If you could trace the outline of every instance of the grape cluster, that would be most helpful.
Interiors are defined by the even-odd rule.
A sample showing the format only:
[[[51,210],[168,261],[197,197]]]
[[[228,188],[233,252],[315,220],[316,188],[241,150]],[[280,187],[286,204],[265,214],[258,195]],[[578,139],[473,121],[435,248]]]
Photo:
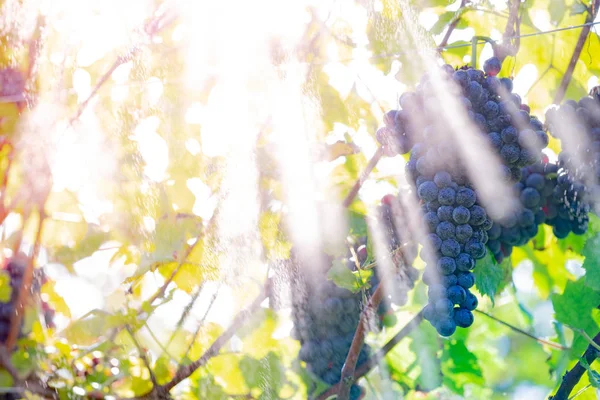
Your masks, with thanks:
[[[376,211],[378,222],[378,228],[373,227],[373,229],[381,229],[386,249],[386,254],[381,254],[377,257],[389,257],[394,268],[389,274],[381,264],[375,268],[371,283],[371,294],[382,280],[386,283],[384,299],[378,308],[378,314],[381,320],[388,326],[394,323],[395,319],[390,308],[390,303],[400,306],[406,305],[408,292],[413,289],[416,281],[419,277],[419,271],[413,267],[413,263],[418,253],[417,243],[414,239],[414,235],[410,230],[410,223],[407,218],[407,214],[401,198],[393,195],[386,195],[381,199],[381,204]]]
[[[542,161],[521,169],[521,181],[513,185],[514,195],[519,201],[517,208],[503,217],[500,222],[494,222],[488,233],[489,239],[487,245],[497,262],[502,262],[504,258],[510,256],[514,246],[521,246],[525,244],[531,239],[536,236],[540,225],[546,221],[546,215],[542,207],[546,203],[546,199],[552,194],[554,187],[553,181],[546,178],[558,170],[555,164],[548,163],[547,158]]]
[[[362,295],[337,286],[326,278],[325,274],[319,277],[307,275],[301,265],[298,265],[298,279],[293,298],[292,314],[294,322],[294,338],[300,341],[301,347],[298,358],[305,362],[309,371],[324,382],[331,385],[336,384],[341,379],[341,371],[351,345],[359,321],[362,308]],[[363,345],[356,365],[366,362],[369,356],[370,350],[368,345]],[[356,400],[362,396],[362,389],[357,385],[353,385],[350,398]]]
[[[16,68],[9,67],[7,68],[0,69],[0,96],[6,97],[15,96],[23,93],[25,86],[25,79],[22,73]]]
[[[468,290],[476,283],[472,272],[476,265],[476,260],[483,258],[486,253],[487,231],[491,225],[491,221],[487,216],[485,209],[477,203],[477,195],[469,184],[457,179],[446,171],[437,171],[431,180],[426,180],[418,186],[418,195],[423,204],[424,222],[428,232],[423,258],[427,264],[422,280],[429,286],[428,293],[429,302],[424,311],[424,316],[436,329],[440,335],[449,336],[453,334],[457,327],[469,327],[473,322],[473,311],[477,306],[477,298]]]
[[[590,206],[586,198],[586,187],[582,182],[570,176],[568,170],[557,166],[557,170],[550,179],[552,191],[547,198],[543,208],[546,218],[545,223],[553,227],[553,233],[559,239],[564,238],[571,232],[577,235],[582,235],[587,231],[589,219],[588,214],[590,210]]]
[[[385,126],[379,129],[376,133],[376,140],[382,145],[385,155],[390,156],[394,156],[398,154],[404,154],[408,152],[412,145],[409,133],[410,129],[409,125],[410,121],[405,111],[401,110],[389,110],[384,116],[384,122]]]
[[[512,80],[508,78],[496,78],[502,64],[494,57],[485,62],[483,71],[471,68],[461,69],[453,73],[452,78],[462,89],[462,95],[461,102],[467,107],[469,116],[478,126],[480,130],[486,133],[490,143],[500,156],[503,163],[502,167],[505,178],[516,181],[520,179],[521,168],[534,163],[541,150],[548,145],[548,137],[540,120],[529,114],[529,107],[522,103],[520,96],[512,91],[513,87]]]
[[[19,257],[15,257],[6,261],[3,269],[9,276],[10,280],[11,296],[7,302],[0,302],[0,342],[5,343],[9,334],[11,326],[11,319],[15,312],[16,303],[19,297],[19,293],[22,285],[26,264],[24,260]],[[44,316],[45,323],[49,327],[53,326],[54,311],[46,302],[42,301],[41,306]],[[40,287],[45,278],[38,273],[34,278],[31,289],[34,294],[39,294]],[[21,328],[19,332],[19,337],[24,337],[23,326],[23,319],[21,319]]]
[[[578,192],[576,203],[580,203],[584,197],[597,208],[600,188],[600,86],[590,90],[590,95],[582,98],[577,102],[573,100],[565,101],[562,105],[549,108],[546,114],[546,124],[551,135],[561,140],[562,150],[559,156],[559,165],[569,178],[560,178],[562,183],[566,180],[572,180],[571,184],[577,186],[576,190],[581,189],[580,185],[584,185],[586,190],[585,194]],[[566,185],[563,190],[568,191]],[[562,228],[561,233],[567,231]],[[567,192],[566,197],[570,196]]]

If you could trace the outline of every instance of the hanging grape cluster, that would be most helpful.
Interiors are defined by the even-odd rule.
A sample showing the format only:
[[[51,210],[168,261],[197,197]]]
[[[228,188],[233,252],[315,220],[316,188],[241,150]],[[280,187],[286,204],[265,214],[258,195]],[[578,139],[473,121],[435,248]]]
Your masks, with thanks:
[[[19,296],[20,290],[22,286],[26,264],[24,260],[16,257],[6,261],[3,269],[8,275],[10,279],[10,289],[11,295],[7,302],[0,302],[0,342],[5,343],[9,334],[11,326],[11,320],[15,312],[16,306]],[[43,314],[43,318],[44,322],[47,327],[53,327],[54,310],[45,301],[41,301],[41,310]],[[45,279],[38,270],[34,277],[31,288],[33,298],[39,297],[40,286],[44,283]],[[19,331],[19,337],[23,337],[25,333],[23,330],[24,319],[21,319],[21,328]]]
[[[308,268],[296,262],[297,272],[296,286],[293,295],[292,315],[294,322],[293,337],[301,342],[301,348],[299,354],[299,359],[305,362],[308,370],[317,378],[330,385],[336,384],[341,378],[341,371],[351,345],[360,317],[363,305],[363,298],[362,293],[354,293],[338,286],[327,278],[324,270],[321,276],[315,276],[315,271],[308,272]],[[358,357],[357,365],[367,362],[370,352],[369,345],[364,345]],[[356,400],[361,397],[362,391],[358,385],[353,385],[350,392],[350,398]],[[331,265],[332,258],[323,254],[322,265]]]
[[[507,215],[498,216],[493,222],[482,205],[473,185],[468,180],[456,148],[439,116],[439,107],[444,107],[429,76],[425,76],[415,92],[404,93],[399,99],[400,109],[389,111],[384,118],[385,127],[379,129],[376,136],[387,156],[412,152],[406,168],[415,185],[418,199],[422,205],[423,220],[427,233],[422,254],[427,264],[423,278],[428,287],[429,303],[425,309],[425,316],[443,336],[450,336],[458,327],[469,327],[473,321],[472,312],[477,305],[477,299],[469,290],[474,284],[473,270],[477,260],[485,256],[489,228],[493,239],[489,245],[497,259],[508,255],[512,246],[527,240],[537,232],[536,213],[541,205],[540,198],[537,203],[529,195],[533,189],[524,184],[522,189],[516,186],[515,191],[522,204]],[[512,90],[512,79],[497,77],[502,65],[497,58],[490,58],[484,65],[483,71],[467,67],[455,70],[449,65],[442,66],[442,79],[446,79],[457,101],[472,122],[485,137],[501,159],[502,174],[507,181],[520,182],[523,168],[538,161],[542,150],[548,143],[548,137],[541,122],[529,113],[529,109]],[[537,222],[542,217],[538,211]]]

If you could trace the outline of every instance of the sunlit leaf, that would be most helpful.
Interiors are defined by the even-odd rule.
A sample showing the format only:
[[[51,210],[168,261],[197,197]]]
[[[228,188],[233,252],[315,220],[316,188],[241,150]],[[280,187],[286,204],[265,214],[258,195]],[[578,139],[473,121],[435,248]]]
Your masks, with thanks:
[[[600,244],[600,235],[597,235],[588,239],[582,252],[582,255],[585,256],[585,260],[583,264],[583,268],[586,269],[585,281],[586,285],[595,290],[600,290],[600,261],[598,258],[598,251]]]
[[[485,258],[477,262],[477,266],[473,272],[475,276],[477,290],[483,295],[487,295],[494,303],[495,296],[500,293],[509,281],[511,277],[512,265],[509,259],[505,259],[502,263],[498,264],[493,260],[493,256],[488,252]]]
[[[335,260],[327,275],[328,279],[332,280],[337,286],[349,290],[354,293],[358,292],[367,285],[373,272],[372,270],[351,271],[345,264],[338,260]]]

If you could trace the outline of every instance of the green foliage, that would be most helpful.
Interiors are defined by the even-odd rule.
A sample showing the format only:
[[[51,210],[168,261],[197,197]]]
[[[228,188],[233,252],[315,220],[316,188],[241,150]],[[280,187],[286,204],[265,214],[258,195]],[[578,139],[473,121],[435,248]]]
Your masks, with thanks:
[[[335,260],[328,272],[327,278],[333,281],[338,286],[348,290],[354,293],[361,291],[361,289],[368,287],[370,278],[373,274],[373,270],[362,270],[352,271],[342,262],[338,260]]]
[[[507,284],[511,277],[512,266],[509,258],[505,259],[502,263],[498,264],[493,260],[493,256],[488,253],[484,259],[478,262],[478,267],[474,271],[477,290],[483,295],[489,296],[493,304],[495,298]]]

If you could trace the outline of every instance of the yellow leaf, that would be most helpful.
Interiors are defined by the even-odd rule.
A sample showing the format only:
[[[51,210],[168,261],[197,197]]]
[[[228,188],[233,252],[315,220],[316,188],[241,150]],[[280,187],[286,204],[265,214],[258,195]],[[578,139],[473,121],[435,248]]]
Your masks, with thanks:
[[[10,301],[11,296],[12,292],[12,289],[10,285],[10,275],[5,271],[0,271],[0,302],[6,303]]]
[[[67,304],[63,298],[55,290],[55,282],[49,280],[42,286],[41,292],[44,296],[46,301],[50,304],[55,311],[62,314],[66,317],[71,318],[70,310]]]

